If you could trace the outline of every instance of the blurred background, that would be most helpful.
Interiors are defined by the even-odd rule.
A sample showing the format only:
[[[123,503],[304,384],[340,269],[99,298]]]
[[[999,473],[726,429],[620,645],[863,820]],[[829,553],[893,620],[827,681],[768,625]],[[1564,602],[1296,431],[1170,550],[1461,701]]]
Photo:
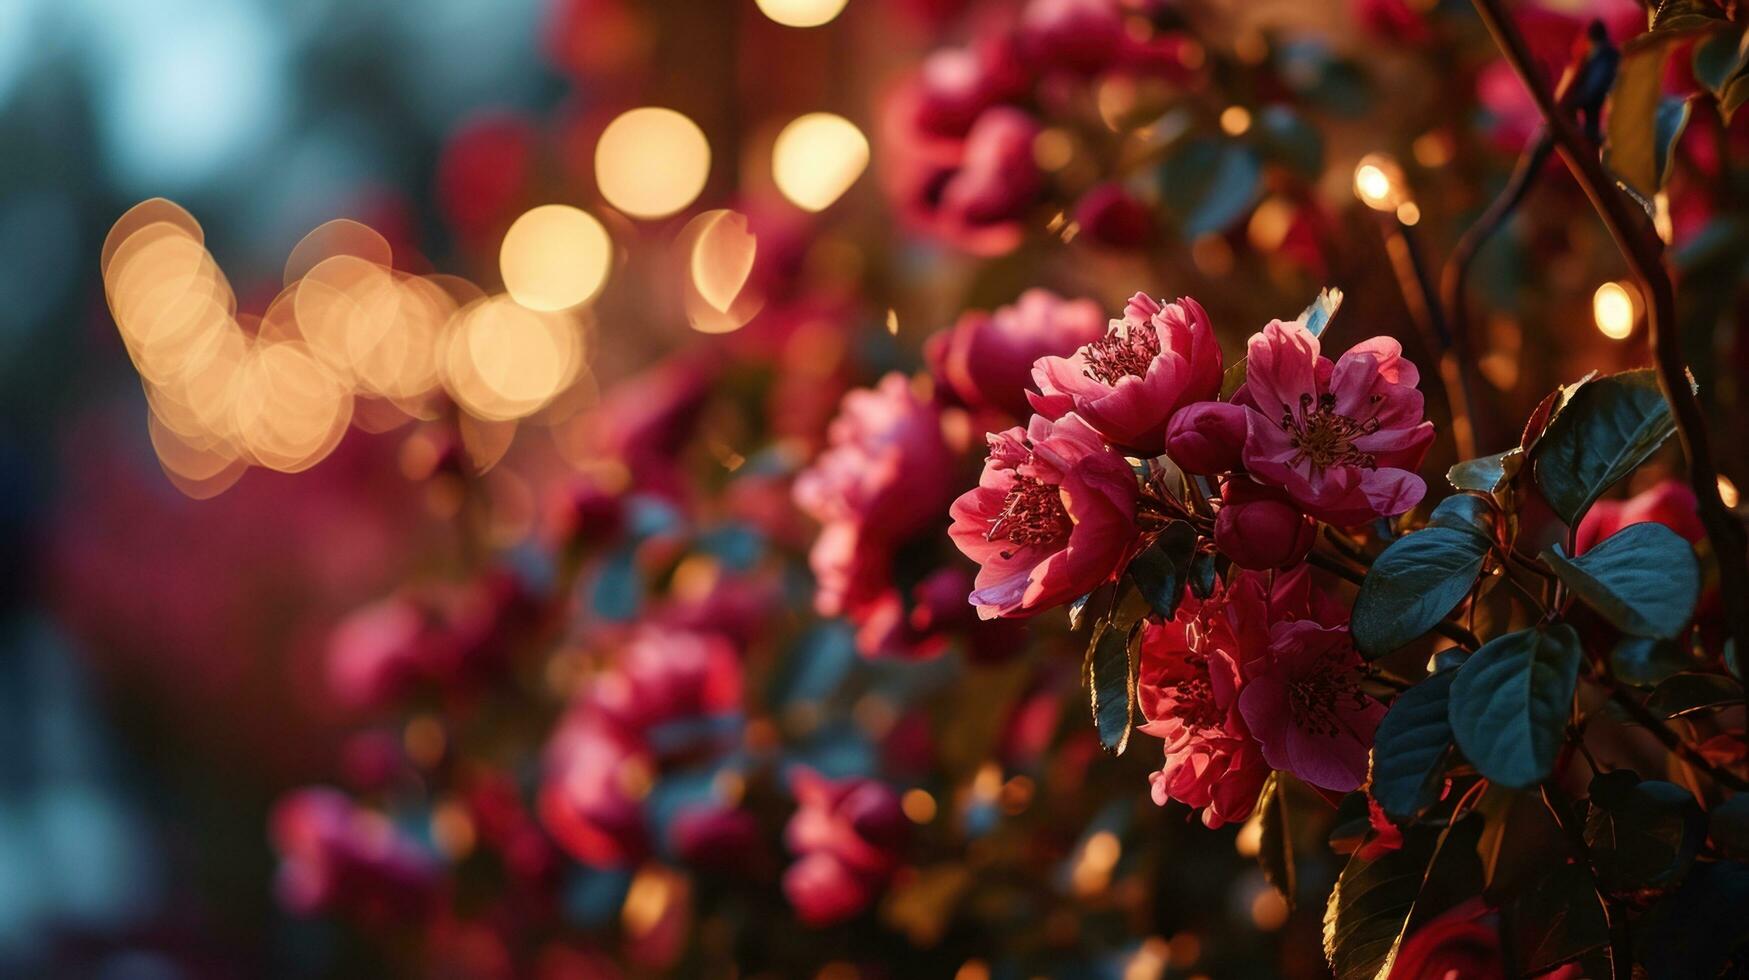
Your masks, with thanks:
[[[0,692],[0,974],[122,977],[343,975],[378,962],[322,923],[286,913],[276,899],[268,815],[290,788],[336,780],[360,714],[332,694],[324,644],[341,616],[416,576],[457,562],[456,500],[425,480],[442,452],[466,453],[494,503],[481,533],[514,564],[539,536],[549,487],[594,459],[601,393],[636,375],[630,400],[669,397],[643,370],[682,350],[738,359],[794,386],[760,440],[805,460],[847,385],[919,363],[918,347],[965,309],[1009,303],[1029,284],[1096,298],[1111,313],[1136,289],[1191,292],[1208,305],[1230,354],[1270,316],[1292,317],[1326,283],[1348,292],[1339,340],[1392,332],[1421,364],[1434,365],[1391,267],[1389,237],[1410,227],[1439,254],[1505,180],[1529,127],[1511,91],[1488,105],[1487,57],[1417,46],[1413,31],[1382,34],[1364,2],[1212,3],[1195,17],[1230,71],[1202,87],[1191,127],[1255,148],[1272,162],[1184,153],[1164,178],[1148,172],[1149,204],[1172,214],[1172,230],[1146,249],[1075,241],[1062,210],[1030,220],[1028,241],[995,257],[916,235],[892,197],[880,100],[933,49],[964,41],[1018,5],[937,0],[850,0],[849,5],[715,0],[6,0],[0,7],[0,570],[5,583]],[[539,204],[577,205],[597,217],[614,245],[575,274],[607,281],[587,312],[578,366],[541,399],[565,407],[522,429],[484,406],[452,447],[422,435],[442,412],[360,397],[329,443],[280,472],[228,462],[178,471],[176,444],[148,424],[147,394],[108,306],[100,262],[111,226],[138,201],[169,197],[195,217],[244,317],[267,315],[300,240],[331,219],[353,219],[380,235],[400,272],[453,274],[496,294],[513,266],[500,252],[512,221]],[[1576,193],[1552,189],[1481,263],[1476,355],[1488,383],[1478,413],[1517,420],[1559,379],[1643,362],[1631,297],[1601,313],[1596,290],[1624,273],[1594,222],[1574,221]],[[757,232],[768,308],[729,340],[707,337],[753,318],[726,302],[701,323],[682,290],[662,288],[676,243],[715,233],[693,219],[729,207]],[[602,149],[610,123],[634,106],[670,107],[697,126],[637,132],[631,141],[673,140],[674,173],[634,172],[617,196]],[[1385,216],[1355,201],[1356,162],[1376,150],[1396,153],[1420,183],[1422,207]],[[774,154],[786,125],[810,112],[833,112],[851,127],[804,134],[789,187]],[[753,439],[732,417],[711,414],[699,444],[732,472]],[[1287,911],[1247,902],[1263,886],[1249,871],[1238,918],[1280,929]],[[1273,104],[1293,104],[1312,122],[1266,131]],[[1073,174],[1072,149],[1042,141],[1040,163]],[[1101,96],[1108,122],[1142,101],[1132,91]],[[1276,157],[1311,153],[1302,174],[1280,179]],[[1458,452],[1442,435],[1426,472],[1442,472]],[[1457,6],[1455,33],[1475,49],[1482,34]],[[1710,407],[1732,419],[1729,385]],[[389,728],[413,750],[420,728]],[[1243,71],[1268,63],[1268,83]]]

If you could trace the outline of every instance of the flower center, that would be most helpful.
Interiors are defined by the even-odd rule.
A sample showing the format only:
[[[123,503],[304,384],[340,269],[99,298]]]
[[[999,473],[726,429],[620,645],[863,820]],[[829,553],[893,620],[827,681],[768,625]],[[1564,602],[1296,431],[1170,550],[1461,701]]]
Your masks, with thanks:
[[[1019,545],[1049,545],[1067,537],[1073,525],[1062,504],[1058,487],[1028,476],[1017,475],[1004,500],[1001,512],[992,523],[986,535],[987,541],[1002,538]],[[1010,557],[1012,553],[1004,552],[1004,557]]]
[[[1348,730],[1339,716],[1337,710],[1344,700],[1350,701],[1356,710],[1364,706],[1365,702],[1351,673],[1347,671],[1320,670],[1314,673],[1297,678],[1288,684],[1289,705],[1295,726],[1306,733],[1332,738]]]
[[[1161,350],[1158,334],[1151,324],[1143,324],[1140,329],[1134,329],[1125,321],[1118,321],[1111,326],[1106,336],[1083,347],[1084,372],[1088,377],[1108,385],[1114,385],[1127,376],[1144,377],[1149,366]]]
[[[1197,671],[1193,676],[1179,680],[1169,686],[1174,705],[1174,713],[1188,726],[1205,729],[1221,728],[1225,721],[1225,714],[1215,702],[1214,693],[1208,675],[1207,658],[1198,654],[1192,654],[1187,657],[1187,664]]]
[[[1296,452],[1288,461],[1288,466],[1295,466],[1303,460],[1309,460],[1318,472],[1333,465],[1377,469],[1376,456],[1356,449],[1353,440],[1379,431],[1381,424],[1376,417],[1359,420],[1335,412],[1335,397],[1327,392],[1317,398],[1315,409],[1313,395],[1306,393],[1300,397],[1301,419],[1297,421],[1291,412],[1283,415],[1280,425],[1290,436],[1290,443]],[[1374,393],[1370,400],[1376,404],[1382,397]]]

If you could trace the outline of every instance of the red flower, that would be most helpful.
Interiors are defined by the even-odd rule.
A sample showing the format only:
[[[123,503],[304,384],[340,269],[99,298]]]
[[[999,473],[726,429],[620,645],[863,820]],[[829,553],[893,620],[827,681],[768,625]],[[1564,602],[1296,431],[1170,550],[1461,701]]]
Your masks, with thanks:
[[[1365,782],[1374,731],[1385,712],[1385,707],[1359,691],[1358,678],[1362,660],[1354,649],[1346,627],[1328,627],[1307,619],[1274,624],[1265,654],[1246,666],[1247,682],[1239,707],[1271,768],[1287,771],[1316,787],[1341,792],[1353,791]]]
[[[1031,415],[1026,393],[1034,361],[1046,355],[1066,355],[1104,335],[1105,321],[1096,302],[1086,299],[1067,300],[1039,287],[1024,292],[1014,304],[997,308],[994,312],[973,311],[963,314],[951,329],[931,337],[927,351],[936,379],[968,406],[997,408],[1020,420]]]
[[[1119,183],[1106,183],[1094,187],[1081,197],[1075,208],[1075,221],[1081,230],[1081,239],[1117,249],[1137,249],[1153,239],[1156,231],[1152,211]]]
[[[829,447],[796,480],[793,497],[799,507],[824,525],[810,552],[810,565],[816,577],[816,607],[822,615],[854,614],[885,591],[893,553],[903,540],[934,522],[949,491],[954,457],[943,436],[938,408],[914,392],[907,378],[896,373],[887,375],[874,389],[855,389],[845,396],[840,413],[828,430]]]
[[[1574,553],[1578,556],[1632,523],[1657,522],[1665,525],[1693,544],[1705,537],[1705,531],[1698,518],[1696,497],[1688,485],[1676,479],[1668,478],[1627,500],[1605,500],[1595,502],[1581,519],[1574,533]]]
[[[592,719],[581,718],[561,726],[548,747],[537,803],[541,822],[561,847],[582,864],[600,868],[629,867],[648,853],[648,839],[642,804],[654,777],[654,763],[634,739]]]
[[[790,778],[799,806],[785,829],[785,843],[799,858],[783,875],[782,888],[803,921],[811,925],[827,925],[853,917],[869,904],[897,866],[909,831],[896,794],[884,784],[860,777],[831,781],[807,769],[797,769]]]
[[[1056,69],[1091,75],[1106,67],[1126,40],[1121,15],[1114,0],[1031,0],[1022,15],[1019,34],[1021,47],[1031,62],[1045,70]]]
[[[1049,418],[1059,418],[1072,409],[1114,444],[1139,456],[1150,457],[1163,453],[1168,422],[1179,409],[1191,403],[1211,399],[1218,394],[1222,376],[1222,356],[1205,311],[1190,297],[1165,305],[1139,292],[1128,302],[1122,318],[1111,321],[1105,336],[1084,346],[1068,357],[1041,357],[1033,368],[1033,378],[1039,392],[1029,396],[1036,411]]]
[[[1245,443],[1247,411],[1243,406],[1219,401],[1203,401],[1188,405],[1174,415],[1167,431],[1166,450],[1172,460],[1188,473],[1210,475],[1243,469],[1241,454]]]
[[[989,435],[990,454],[977,486],[952,504],[953,525],[948,532],[959,549],[981,565],[971,599],[982,618],[1031,615],[1083,595],[1111,577],[1128,557],[1137,536],[1134,518],[1137,495],[1136,479],[1126,460],[1106,447],[1097,433],[1079,417],[1071,413],[1054,422],[1035,415],[1026,431],[1018,427]]]
[[[1301,325],[1276,320],[1249,340],[1246,382],[1232,400],[1249,408],[1243,459],[1247,471],[1261,481],[1278,485],[1313,517],[1344,527],[1408,511],[1425,495],[1425,482],[1414,473],[1433,438],[1433,424],[1422,420],[1423,403],[1416,366],[1401,357],[1401,345],[1388,337],[1374,337],[1353,347],[1333,364],[1321,355],[1319,339]]]
[[[437,867],[433,857],[404,835],[383,815],[360,808],[337,790],[310,787],[290,794],[275,805],[270,820],[270,833],[281,860],[277,885],[279,900],[294,913],[305,916],[339,908],[373,923],[402,920],[428,910],[435,895]]]

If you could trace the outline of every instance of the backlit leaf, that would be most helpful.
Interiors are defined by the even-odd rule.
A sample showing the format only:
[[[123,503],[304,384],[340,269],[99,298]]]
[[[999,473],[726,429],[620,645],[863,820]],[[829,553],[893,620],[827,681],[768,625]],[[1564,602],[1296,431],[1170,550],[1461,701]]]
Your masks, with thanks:
[[[1555,511],[1568,525],[1574,525],[1599,495],[1642,463],[1675,431],[1671,414],[1652,370],[1637,370],[1596,379],[1580,387],[1551,423],[1536,446],[1535,479]]]
[[[1577,633],[1565,624],[1510,633],[1486,643],[1459,668],[1449,696],[1450,721],[1456,745],[1486,778],[1510,787],[1526,788],[1548,777],[1564,735],[1583,654]]]
[[[1566,558],[1558,547],[1545,550],[1541,558],[1575,594],[1625,633],[1647,638],[1671,638],[1687,625],[1698,597],[1700,578],[1699,563],[1689,543],[1663,524],[1643,521],[1626,527],[1576,558]]]

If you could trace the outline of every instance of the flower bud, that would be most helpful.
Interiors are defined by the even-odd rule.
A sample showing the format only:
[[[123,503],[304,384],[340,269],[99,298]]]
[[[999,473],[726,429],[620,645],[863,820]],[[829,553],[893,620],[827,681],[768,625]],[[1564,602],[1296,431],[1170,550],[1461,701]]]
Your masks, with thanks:
[[[1167,453],[1178,466],[1190,473],[1208,475],[1243,469],[1241,455],[1246,436],[1246,412],[1243,407],[1223,402],[1208,401],[1189,404],[1175,415],[1168,427],[1166,442]]]
[[[1312,546],[1317,525],[1279,491],[1243,478],[1228,480],[1223,496],[1223,505],[1215,521],[1215,541],[1218,548],[1241,567],[1256,570],[1287,567],[1303,561]]]

